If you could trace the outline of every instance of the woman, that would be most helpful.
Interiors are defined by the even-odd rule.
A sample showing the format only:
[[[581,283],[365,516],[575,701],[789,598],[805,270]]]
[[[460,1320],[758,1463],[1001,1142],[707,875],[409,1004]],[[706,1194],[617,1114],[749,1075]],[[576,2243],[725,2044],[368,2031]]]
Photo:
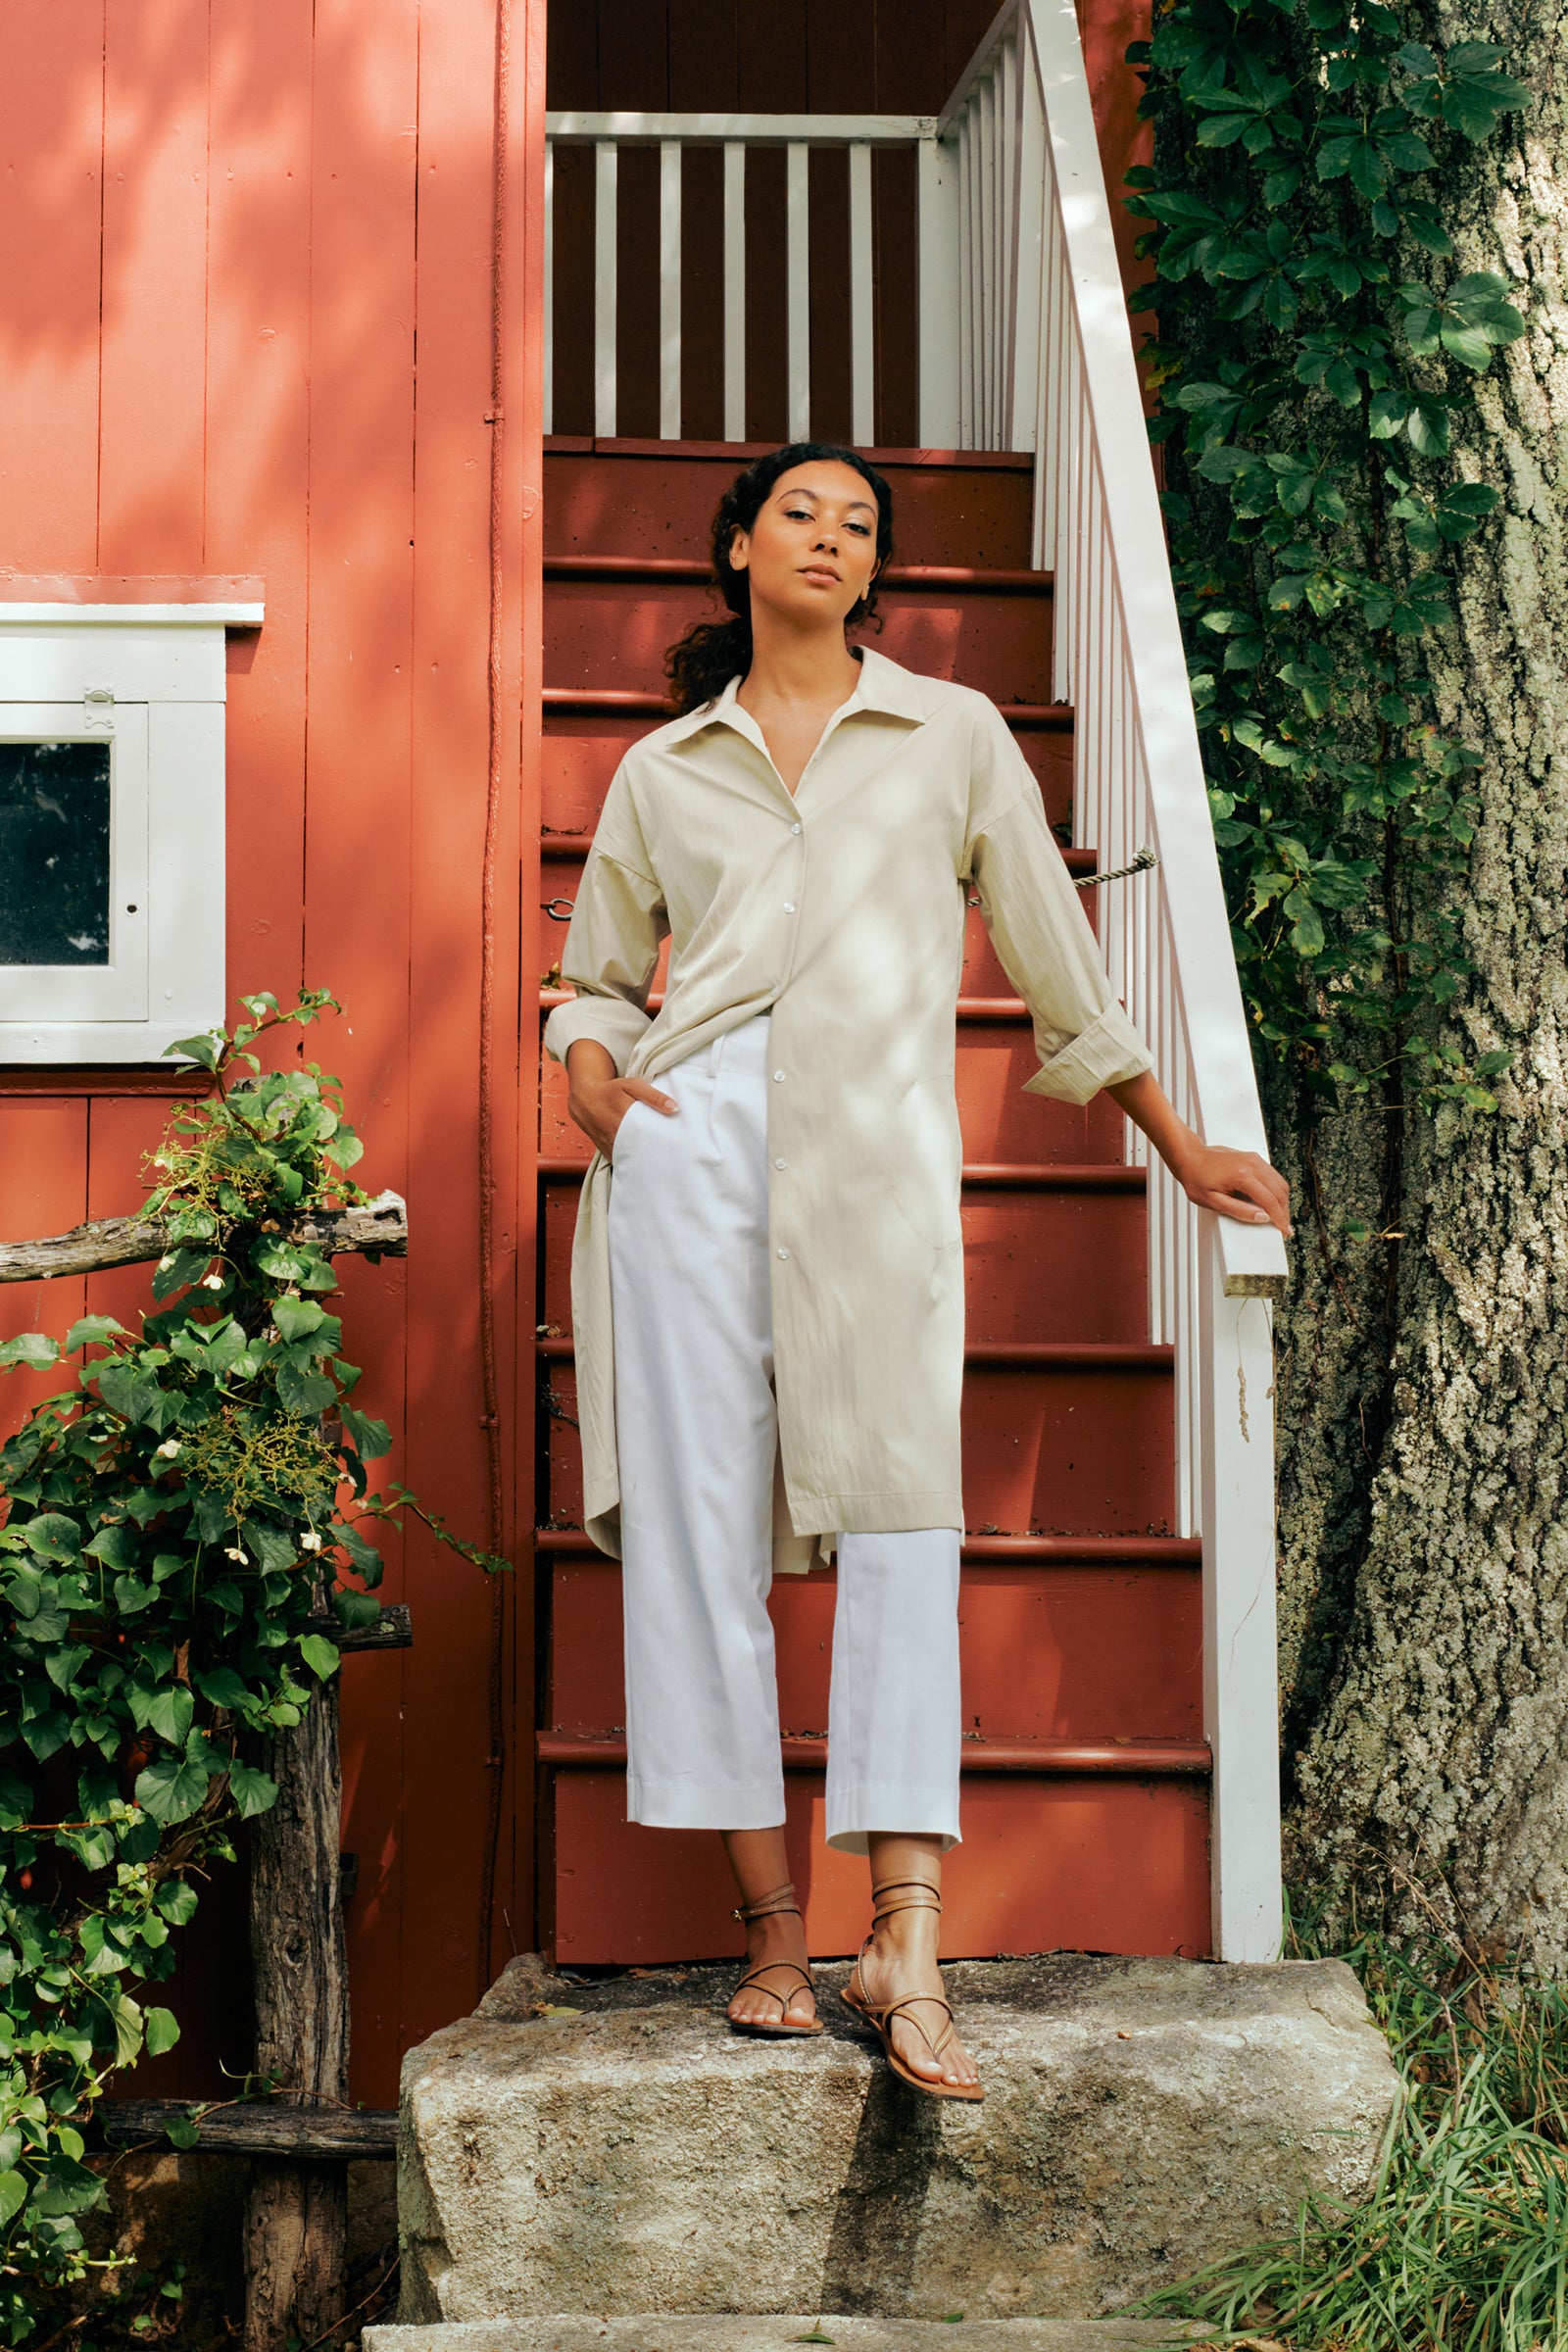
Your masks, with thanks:
[[[713,531],[713,565],[731,619],[694,627],[667,660],[679,716],[631,748],[610,786],[562,956],[575,998],[552,1011],[545,1045],[568,1069],[570,1114],[596,1148],[582,1193],[573,1254],[573,1302],[588,1533],[623,1560],[629,1818],[648,1825],[720,1830],[742,1899],[750,1965],[728,2006],[735,2027],[770,2034],[819,2032],[802,1924],[787,1871],[773,1647],[765,1601],[770,1574],[838,1553],[826,1804],[829,1844],[869,1855],[874,1919],[844,1997],[876,2027],[896,2072],[938,2097],[980,2098],[977,2071],[954,2030],[938,1964],[941,1854],[957,1839],[959,1462],[963,1316],[955,1024],[969,892],[1031,1016],[1041,1065],[1026,1090],[1077,1103],[1105,1086],[1200,1205],[1290,1232],[1287,1186],[1257,1155],[1205,1145],[1176,1116],[1108,983],[1029,770],[987,698],[848,646],[893,550],[887,482],[849,449],[795,443],[748,466],[721,501]],[[650,1019],[646,1000],[665,931],[672,943],[664,1003]]]

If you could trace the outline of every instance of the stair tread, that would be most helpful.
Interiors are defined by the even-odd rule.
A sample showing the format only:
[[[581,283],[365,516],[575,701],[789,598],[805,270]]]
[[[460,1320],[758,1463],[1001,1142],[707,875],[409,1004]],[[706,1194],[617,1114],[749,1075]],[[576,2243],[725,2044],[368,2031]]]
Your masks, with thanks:
[[[968,2321],[890,2319],[814,2313],[751,2316],[665,2313],[604,2317],[570,2314],[539,2319],[367,2328],[363,2339],[368,2352],[646,2352],[654,2344],[662,2352],[781,2352],[784,2346],[827,2338],[847,2352],[1150,2352],[1197,2338],[1199,2331],[1181,2325],[1143,2321],[1008,2319]]]
[[[713,577],[711,565],[705,558],[564,552],[543,556],[543,568],[546,579],[709,585]],[[879,577],[880,590],[951,590],[1004,594],[1054,594],[1054,576],[1048,571],[1013,566],[894,563]]]
[[[1211,1752],[1205,1740],[1117,1739],[1095,1741],[1054,1740],[992,1740],[966,1739],[960,1753],[963,1773],[1036,1774],[1133,1777],[1203,1776],[1211,1770]],[[621,1765],[627,1760],[624,1735],[539,1731],[534,1741],[537,1762],[570,1769]],[[825,1737],[785,1734],[780,1741],[786,1770],[823,1769],[829,1746]]]
[[[1194,1569],[1201,1566],[1201,1539],[1164,1535],[1115,1536],[1003,1535],[968,1531],[960,1548],[965,1562],[989,1565],[1056,1565],[1123,1567],[1141,1565]],[[583,1556],[610,1569],[618,1569],[618,1561],[600,1551],[582,1528],[549,1527],[534,1529],[535,1551],[549,1555]]]

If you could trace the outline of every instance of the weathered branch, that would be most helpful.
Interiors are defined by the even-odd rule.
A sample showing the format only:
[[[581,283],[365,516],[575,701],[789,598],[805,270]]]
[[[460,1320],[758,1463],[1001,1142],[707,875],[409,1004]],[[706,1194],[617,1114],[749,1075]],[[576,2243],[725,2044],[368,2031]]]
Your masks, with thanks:
[[[210,2151],[326,2162],[394,2156],[397,2111],[318,2106],[280,2100],[224,2104],[196,2120],[197,2146]],[[112,2099],[99,2106],[94,2120],[109,2146],[135,2145],[161,2136],[171,2125],[187,2120],[191,2104],[183,2101]]]
[[[307,1620],[306,1632],[322,1635],[342,1652],[400,1649],[412,1646],[413,1639],[410,1605],[405,1603],[382,1604],[379,1618],[367,1626],[346,1628],[333,1611],[322,1611]]]
[[[161,1258],[171,1246],[167,1228],[160,1220],[123,1217],[93,1220],[57,1236],[17,1244],[0,1244],[0,1284],[90,1273]],[[387,1190],[363,1206],[299,1218],[282,1228],[287,1239],[313,1243],[330,1254],[406,1255],[408,1248],[407,1208],[401,1196]]]

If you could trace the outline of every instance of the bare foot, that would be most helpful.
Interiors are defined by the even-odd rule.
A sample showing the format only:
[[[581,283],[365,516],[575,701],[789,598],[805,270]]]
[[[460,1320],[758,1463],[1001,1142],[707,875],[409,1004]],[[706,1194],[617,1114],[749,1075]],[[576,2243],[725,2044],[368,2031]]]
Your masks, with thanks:
[[[859,1980],[868,2002],[876,2007],[913,1995],[943,1997],[946,1991],[938,1961],[938,1914],[926,1908],[910,1908],[891,1914],[875,1925],[871,1941],[859,1963]],[[946,2011],[925,1997],[891,2020],[891,2041],[905,2065],[925,2080],[972,2087],[979,2082],[978,2070],[956,2033],[936,2059],[932,2048],[949,2023]]]
[[[748,1970],[761,1965],[769,1973],[732,1997],[726,2015],[737,2024],[808,2025],[817,2017],[814,1995],[796,1971],[808,1965],[804,1924],[796,1912],[776,1912],[747,1924]],[[783,1962],[794,1963],[793,1968],[776,1965]]]

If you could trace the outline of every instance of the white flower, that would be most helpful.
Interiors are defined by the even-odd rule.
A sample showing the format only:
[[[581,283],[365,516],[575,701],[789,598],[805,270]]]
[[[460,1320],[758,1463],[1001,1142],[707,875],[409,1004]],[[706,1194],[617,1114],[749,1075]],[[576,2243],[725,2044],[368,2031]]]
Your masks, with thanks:
[[[213,1291],[220,1291],[223,1287],[223,1277],[217,1273],[210,1273],[202,1278],[200,1286]]]
[[[243,1546],[226,1546],[223,1555],[241,1564],[245,1564],[247,1556]]]
[[[308,1531],[299,1538],[301,1549],[311,1552],[319,1551],[322,1546],[322,1537],[314,1531]]]
[[[173,1253],[163,1255],[159,1262],[159,1271],[168,1271],[174,1263]]]
[[[168,1440],[158,1446],[155,1449],[155,1456],[172,1460],[178,1455],[181,1449],[177,1441]]]

